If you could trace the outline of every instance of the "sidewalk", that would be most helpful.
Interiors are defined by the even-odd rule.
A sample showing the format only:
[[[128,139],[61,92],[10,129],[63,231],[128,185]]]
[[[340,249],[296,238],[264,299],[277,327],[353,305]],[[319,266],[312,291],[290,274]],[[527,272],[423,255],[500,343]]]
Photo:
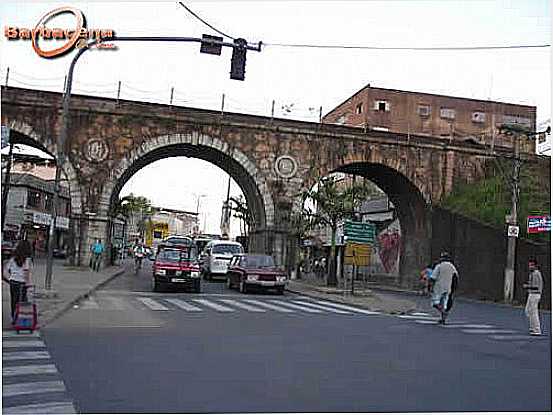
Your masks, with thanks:
[[[316,298],[357,306],[372,311],[376,311],[391,314],[406,314],[404,313],[427,311],[420,308],[420,301],[417,302],[409,298],[401,298],[383,291],[376,291],[372,289],[363,288],[359,289],[355,288],[355,294],[353,297],[350,292],[345,293],[339,282],[339,287],[329,287],[323,284],[325,282],[317,278],[309,277],[299,280],[289,280],[286,289],[291,292]]]
[[[99,272],[94,272],[87,267],[69,267],[63,265],[64,260],[54,260],[51,292],[47,292],[44,288],[46,269],[46,260],[39,260],[35,265],[32,277],[36,293],[35,298],[37,305],[39,327],[43,327],[72,307],[74,303],[80,300],[125,271],[125,265],[110,267],[103,269]],[[8,284],[2,282],[2,330],[11,330],[10,292]]]

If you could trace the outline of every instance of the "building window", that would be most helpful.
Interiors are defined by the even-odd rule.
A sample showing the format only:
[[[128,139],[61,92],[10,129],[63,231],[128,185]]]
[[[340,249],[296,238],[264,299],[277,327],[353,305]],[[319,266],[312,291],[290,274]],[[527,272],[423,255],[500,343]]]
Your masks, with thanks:
[[[428,105],[419,105],[417,111],[420,117],[427,117],[431,115],[431,107]]]
[[[446,108],[441,108],[440,111],[440,117],[446,119],[455,119],[456,114],[454,109]]]
[[[356,106],[356,114],[362,114],[363,110],[363,105],[364,104],[360,103]]]
[[[29,189],[27,193],[27,207],[32,207],[36,208],[40,207],[41,201],[41,195],[39,191]]]
[[[528,128],[532,128],[532,120],[529,118],[518,115],[503,115],[502,119],[504,124],[508,124],[512,125],[516,124],[521,125]]]
[[[486,115],[484,112],[478,111],[476,111],[472,113],[472,122],[479,123],[485,123],[486,119]]]
[[[376,102],[375,100],[374,110],[377,111],[382,112],[386,112],[390,111],[390,105],[387,101],[383,100],[377,100]]]

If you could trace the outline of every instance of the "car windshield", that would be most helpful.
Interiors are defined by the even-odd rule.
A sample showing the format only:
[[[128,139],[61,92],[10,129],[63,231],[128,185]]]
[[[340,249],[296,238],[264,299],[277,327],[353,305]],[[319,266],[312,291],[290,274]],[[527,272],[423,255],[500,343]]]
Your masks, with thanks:
[[[222,244],[218,245],[214,245],[212,249],[212,253],[217,254],[237,254],[242,252],[242,250],[240,245],[228,244]]]
[[[244,266],[247,268],[272,268],[275,266],[274,261],[272,257],[268,255],[262,255],[258,256],[249,256],[244,258]]]
[[[185,238],[174,237],[170,237],[166,239],[166,242],[175,244],[180,245],[184,245],[188,246],[192,244],[193,243],[191,239]]]
[[[188,260],[195,259],[195,250],[188,249],[178,250],[170,250],[164,249],[166,250],[161,250],[158,256],[158,259],[163,261],[170,262],[179,262],[179,260]]]

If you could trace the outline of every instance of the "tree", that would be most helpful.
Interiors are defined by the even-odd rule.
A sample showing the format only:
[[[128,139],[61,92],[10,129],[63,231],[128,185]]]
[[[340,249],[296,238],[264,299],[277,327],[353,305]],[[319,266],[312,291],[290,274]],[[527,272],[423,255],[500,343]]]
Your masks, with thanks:
[[[149,221],[151,223],[151,216],[153,212],[152,206],[150,200],[142,196],[136,196],[131,193],[131,194],[119,199],[113,210],[114,217],[121,214],[127,217],[130,223],[135,226],[143,238]]]
[[[314,207],[304,205],[302,214],[309,219],[309,226],[328,226],[331,231],[331,250],[327,275],[327,285],[335,286],[337,284],[336,265],[335,257],[336,255],[336,234],[339,224],[344,220],[348,218],[353,218],[355,209],[372,191],[371,187],[365,184],[361,184],[345,185],[339,182],[332,177],[327,177],[320,180],[316,187],[303,193],[304,200]]]
[[[229,197],[229,206],[230,210],[234,212],[233,217],[238,218],[240,222],[240,231],[242,236],[246,236],[249,234],[249,230],[253,222],[253,219],[250,212],[246,202],[241,194],[238,198],[234,197]]]

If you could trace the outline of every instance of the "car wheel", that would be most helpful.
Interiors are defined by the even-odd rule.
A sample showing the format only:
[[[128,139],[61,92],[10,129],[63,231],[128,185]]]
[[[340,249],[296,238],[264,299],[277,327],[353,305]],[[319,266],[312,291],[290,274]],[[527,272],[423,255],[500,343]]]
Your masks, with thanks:
[[[160,284],[154,279],[152,284],[152,288],[153,292],[159,292],[160,290]]]
[[[228,275],[227,277],[227,281],[226,284],[228,289],[232,289],[233,287],[233,283],[232,285],[231,279]]]
[[[201,286],[199,278],[195,284],[194,288],[194,292],[196,293],[200,293],[201,291]]]
[[[240,287],[240,292],[244,294],[246,294],[248,291],[247,284],[243,281],[241,281],[240,284],[239,289]]]
[[[284,293],[284,287],[277,287],[277,294],[279,295],[283,295]]]

